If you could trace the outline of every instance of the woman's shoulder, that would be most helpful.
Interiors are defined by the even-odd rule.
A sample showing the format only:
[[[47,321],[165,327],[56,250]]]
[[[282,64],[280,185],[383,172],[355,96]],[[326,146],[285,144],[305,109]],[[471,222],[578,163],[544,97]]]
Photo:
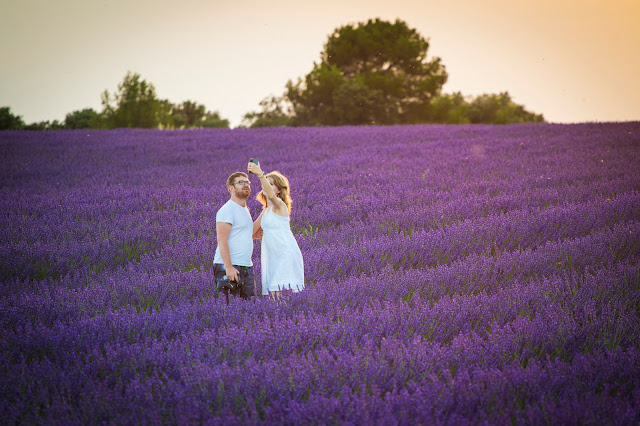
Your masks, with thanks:
[[[271,208],[274,213],[275,214],[279,216],[285,217],[289,217],[290,212],[289,211],[288,207],[284,201],[279,199],[278,200],[278,205],[277,212],[275,209]]]

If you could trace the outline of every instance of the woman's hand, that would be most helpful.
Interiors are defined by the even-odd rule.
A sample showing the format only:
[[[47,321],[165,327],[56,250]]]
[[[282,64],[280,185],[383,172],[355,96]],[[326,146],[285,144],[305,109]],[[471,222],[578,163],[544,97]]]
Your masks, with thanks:
[[[260,163],[256,164],[252,162],[249,162],[247,168],[248,166],[248,172],[259,176],[263,173],[261,168],[259,164]]]

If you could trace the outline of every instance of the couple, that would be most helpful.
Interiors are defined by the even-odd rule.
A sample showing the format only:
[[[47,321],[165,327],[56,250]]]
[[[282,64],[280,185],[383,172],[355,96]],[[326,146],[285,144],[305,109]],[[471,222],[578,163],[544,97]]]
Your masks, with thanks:
[[[216,213],[217,246],[214,259],[214,274],[217,281],[226,275],[229,281],[244,283],[240,289],[240,296],[246,300],[255,295],[255,281],[251,256],[253,251],[253,239],[262,239],[261,250],[262,293],[277,298],[281,290],[288,289],[298,292],[304,288],[304,271],[302,255],[290,228],[291,197],[289,183],[286,177],[276,171],[266,174],[261,168],[259,163],[249,162],[248,171],[258,176],[262,187],[256,198],[264,206],[260,215],[254,223],[246,203],[251,191],[251,183],[246,173],[234,172],[227,180],[227,189],[232,197]]]

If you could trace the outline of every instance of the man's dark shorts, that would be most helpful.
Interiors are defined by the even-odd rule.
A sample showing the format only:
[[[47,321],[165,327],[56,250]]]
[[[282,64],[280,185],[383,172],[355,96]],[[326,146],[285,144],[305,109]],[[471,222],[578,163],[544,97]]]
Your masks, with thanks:
[[[243,284],[241,290],[240,295],[243,299],[247,299],[255,295],[255,285],[254,268],[252,267],[232,265],[239,271],[239,275]],[[213,265],[214,276],[217,279],[221,278],[226,275],[226,271],[224,265],[215,263]],[[215,282],[214,285],[215,288]]]

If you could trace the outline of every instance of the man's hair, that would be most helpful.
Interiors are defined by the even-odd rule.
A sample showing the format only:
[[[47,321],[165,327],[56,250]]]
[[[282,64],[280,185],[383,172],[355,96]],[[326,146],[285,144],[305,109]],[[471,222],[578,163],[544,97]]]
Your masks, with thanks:
[[[244,177],[248,179],[248,175],[246,173],[242,172],[235,172],[229,176],[227,180],[227,187],[230,186],[234,185],[234,182],[237,177]]]
[[[291,211],[293,202],[290,196],[290,187],[288,179],[278,171],[274,171],[267,174],[265,178],[272,178],[275,185],[280,191],[280,192],[277,196],[284,201],[290,213]],[[267,200],[262,190],[257,194],[256,199],[266,208]]]

